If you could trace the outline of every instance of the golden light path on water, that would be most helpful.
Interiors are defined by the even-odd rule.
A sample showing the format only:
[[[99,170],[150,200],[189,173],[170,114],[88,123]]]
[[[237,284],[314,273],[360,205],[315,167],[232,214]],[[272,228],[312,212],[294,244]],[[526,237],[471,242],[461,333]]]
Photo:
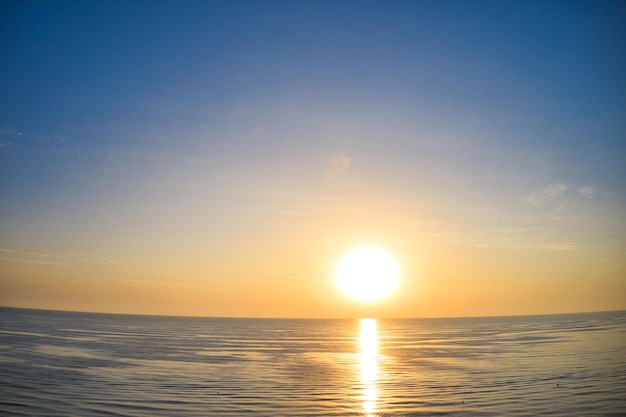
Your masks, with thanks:
[[[378,382],[378,343],[377,324],[376,319],[368,318],[360,320],[359,354],[360,362],[360,378],[363,388],[363,394],[362,398],[363,404],[363,411],[367,417],[373,417],[377,407],[378,391],[377,380]]]

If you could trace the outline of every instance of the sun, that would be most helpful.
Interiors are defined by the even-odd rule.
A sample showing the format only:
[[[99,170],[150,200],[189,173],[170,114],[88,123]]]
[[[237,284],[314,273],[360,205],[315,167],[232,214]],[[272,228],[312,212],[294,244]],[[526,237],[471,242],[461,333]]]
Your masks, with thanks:
[[[373,302],[381,300],[392,294],[398,285],[400,278],[400,270],[398,264],[388,252],[380,248],[369,246],[354,249],[345,254],[336,267],[335,274],[337,285],[346,295],[355,300],[363,302]]]

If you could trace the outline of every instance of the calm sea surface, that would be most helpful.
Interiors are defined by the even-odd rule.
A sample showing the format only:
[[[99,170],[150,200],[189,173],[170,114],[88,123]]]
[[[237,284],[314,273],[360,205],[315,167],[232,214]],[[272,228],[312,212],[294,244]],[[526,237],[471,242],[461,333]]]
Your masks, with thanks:
[[[187,318],[70,313],[1,308],[0,313],[0,414],[8,416],[437,416],[527,416],[546,415],[609,416],[626,415],[626,312],[497,318],[389,320],[318,320]]]

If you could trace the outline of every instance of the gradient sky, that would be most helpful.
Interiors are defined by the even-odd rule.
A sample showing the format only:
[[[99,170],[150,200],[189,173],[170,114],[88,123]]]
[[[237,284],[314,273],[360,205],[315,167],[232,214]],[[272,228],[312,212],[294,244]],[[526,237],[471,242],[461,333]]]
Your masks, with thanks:
[[[0,305],[130,313],[230,316],[313,317],[413,317],[524,314],[626,309],[626,2],[617,1],[38,1],[2,1],[0,17]],[[337,292],[332,271],[344,251],[363,244],[379,245],[392,252],[402,267],[402,284],[395,296],[375,305],[359,305]]]

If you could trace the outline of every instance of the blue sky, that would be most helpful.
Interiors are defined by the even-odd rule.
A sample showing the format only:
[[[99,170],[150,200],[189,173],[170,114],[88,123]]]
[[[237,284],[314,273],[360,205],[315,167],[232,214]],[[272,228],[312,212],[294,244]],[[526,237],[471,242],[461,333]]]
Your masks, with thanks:
[[[2,4],[0,102],[0,202],[5,293],[4,304],[129,311],[125,303],[85,295],[93,304],[75,305],[61,291],[70,275],[85,294],[96,294],[93,283],[154,281],[183,282],[190,277],[216,287],[241,288],[266,276],[303,276],[325,280],[323,263],[342,247],[366,240],[392,246],[404,258],[432,258],[432,272],[413,271],[423,281],[452,282],[444,259],[479,249],[486,263],[507,249],[505,267],[484,274],[500,276],[527,264],[537,265],[531,273],[567,276],[572,271],[546,268],[544,262],[573,265],[587,286],[599,292],[593,302],[562,306],[563,310],[625,307],[601,294],[624,290],[625,129],[626,5],[618,1],[544,1],[540,2],[466,1],[264,1],[123,1],[9,1]],[[58,300],[48,304],[28,292],[46,277],[51,288],[58,283]],[[203,314],[235,314],[241,306],[236,300],[222,311],[196,310]],[[260,305],[241,314],[273,314]],[[276,292],[287,291],[288,283],[272,282]],[[467,268],[479,276],[481,268],[468,261]],[[520,306],[512,313],[542,310]],[[309,256],[300,256],[285,248],[299,248]],[[597,265],[607,267],[598,281]]]

